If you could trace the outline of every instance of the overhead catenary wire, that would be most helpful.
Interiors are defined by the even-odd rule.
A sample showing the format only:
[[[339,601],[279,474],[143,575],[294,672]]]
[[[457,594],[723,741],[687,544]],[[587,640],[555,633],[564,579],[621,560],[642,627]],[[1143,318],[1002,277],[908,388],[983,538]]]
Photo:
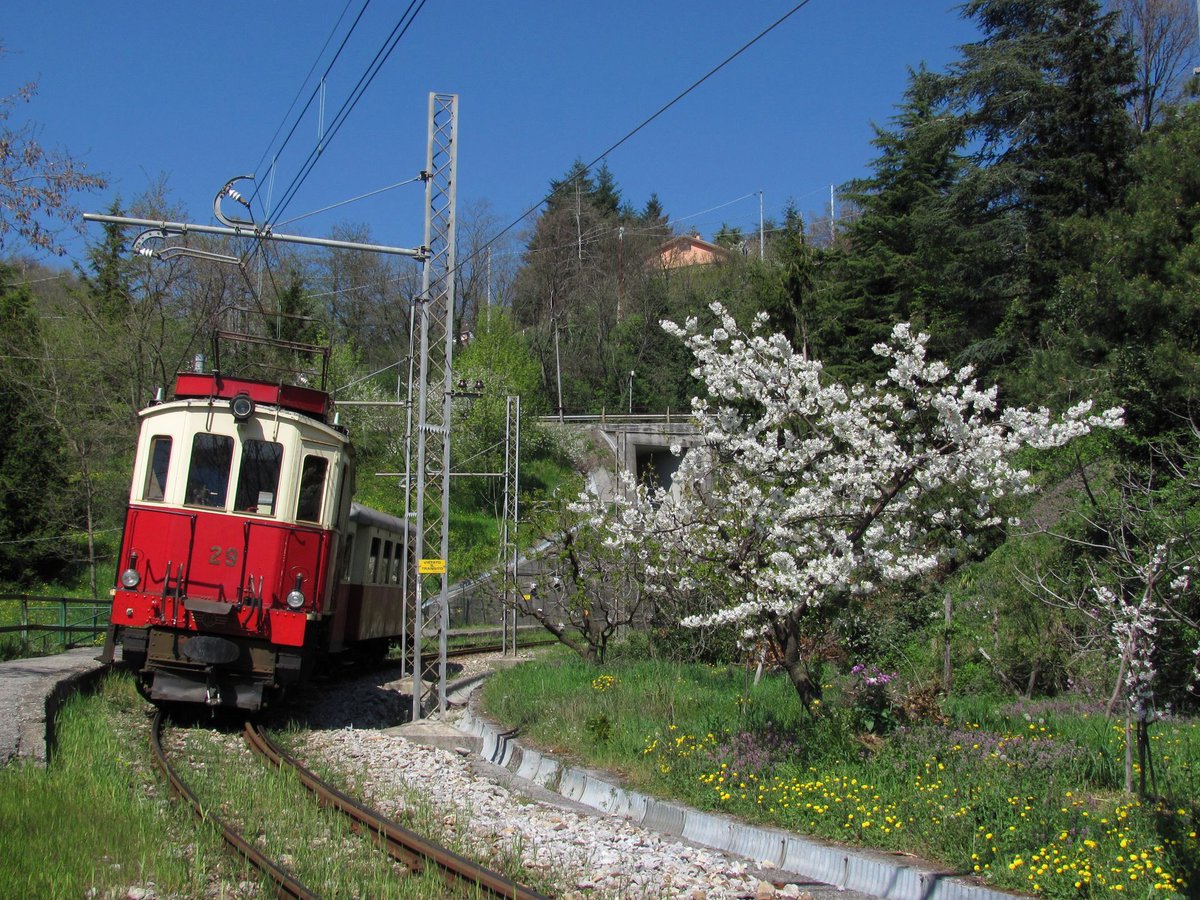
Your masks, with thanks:
[[[591,171],[599,162],[625,143],[806,6],[811,0],[800,1],[656,110],[600,153],[581,170],[581,174]],[[336,115],[324,139],[323,146],[327,146],[406,32],[425,4],[425,0],[412,0],[402,16]],[[459,271],[494,245],[497,241],[530,216],[553,197],[555,191],[551,191],[455,265],[455,272]],[[314,148],[298,174],[289,185],[282,200],[273,213],[280,216],[311,172],[320,154],[320,148]],[[754,196],[758,192],[752,192],[736,199],[690,216],[675,218],[666,223],[668,227],[686,219],[695,217]],[[334,291],[305,295],[309,299],[357,290],[364,286],[352,286]],[[331,208],[362,198],[354,198]]]
[[[313,211],[299,215],[285,221],[275,223],[275,227],[284,227],[306,218],[366,199],[396,188],[421,181],[421,176],[417,176],[341,201],[337,202]]]
[[[365,0],[349,29],[339,45],[312,94],[297,116],[295,121],[280,146],[272,153],[274,143],[299,99],[343,19],[353,0],[347,0],[346,4],[330,32],[322,48],[305,77],[292,102],[255,167],[256,172],[270,156],[277,158],[287,146],[308,109],[318,94],[320,84],[330,73],[357,27],[370,4],[371,0]],[[249,200],[253,201],[257,196],[260,185],[257,185]]]
[[[623,136],[600,153],[580,170],[580,175],[590,172],[596,165],[728,65],[795,14],[809,4],[812,0],[802,0],[743,44],[736,50],[643,120]],[[552,190],[532,206],[522,213],[481,247],[470,254],[455,266],[456,272],[480,254],[536,211],[553,197],[556,192]]]
[[[320,144],[314,147],[284,192],[278,205],[268,220],[268,226],[273,224],[271,220],[280,217],[289,206],[317,163],[322,153],[334,139],[341,127],[352,112],[423,8],[428,0],[411,0],[408,6],[332,120]]]
[[[43,537],[8,540],[4,540],[0,541],[0,545],[6,546],[51,541],[60,541],[69,538],[75,538],[84,537],[89,533],[85,531],[78,531],[59,535]],[[97,529],[90,532],[93,535],[111,533],[117,532],[123,530],[120,528],[110,528],[106,529]]]

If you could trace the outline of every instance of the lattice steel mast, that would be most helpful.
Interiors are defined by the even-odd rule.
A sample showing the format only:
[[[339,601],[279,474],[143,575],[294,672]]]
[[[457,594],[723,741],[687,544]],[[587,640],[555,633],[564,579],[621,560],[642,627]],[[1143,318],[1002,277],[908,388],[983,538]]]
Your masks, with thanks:
[[[504,575],[502,613],[502,651],[506,656],[510,652],[515,655],[517,647],[517,618],[521,595],[518,574],[519,551],[518,546],[519,504],[520,422],[521,396],[507,396],[506,401],[505,461],[504,473],[503,514],[501,529],[501,565]]]
[[[451,406],[452,402],[452,361],[454,337],[457,128],[458,95],[431,93],[429,99],[427,167],[423,175],[426,185],[425,247],[428,253],[423,268],[422,291],[418,301],[420,368],[417,411],[416,446],[415,501],[415,559],[440,559],[443,564],[440,574],[417,575],[415,613],[413,620],[413,720],[422,718],[421,648],[426,577],[438,598],[439,652],[439,710],[446,711],[446,644],[449,619],[447,588]]]

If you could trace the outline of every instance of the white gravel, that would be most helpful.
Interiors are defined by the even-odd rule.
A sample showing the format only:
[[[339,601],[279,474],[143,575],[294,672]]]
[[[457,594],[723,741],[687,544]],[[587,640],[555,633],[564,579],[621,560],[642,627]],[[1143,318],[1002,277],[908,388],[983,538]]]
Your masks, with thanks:
[[[479,847],[496,848],[503,854],[519,853],[526,867],[545,871],[567,891],[563,898],[586,897],[641,898],[682,897],[699,899],[801,897],[801,890],[792,884],[778,890],[750,873],[747,863],[716,852],[690,846],[634,826],[624,819],[580,813],[523,798],[495,782],[479,777],[467,761],[448,751],[416,744],[403,738],[373,730],[351,728],[313,733],[308,749],[327,759],[344,759],[351,768],[369,773],[369,780],[356,785],[386,810],[396,796],[413,792],[467,830]]]
[[[467,833],[463,840],[480,848],[479,856],[520,854],[526,868],[545,872],[551,882],[560,885],[562,898],[684,898],[691,900],[798,898],[811,896],[795,884],[777,888],[758,876],[744,860],[642,829],[622,818],[584,812],[517,794],[495,781],[481,776],[467,759],[446,750],[424,746],[378,729],[402,722],[407,684],[393,680],[395,673],[384,673],[319,692],[319,699],[306,706],[304,718],[312,729],[307,751],[326,760],[344,760],[344,768],[357,775],[355,790],[386,814],[404,807],[406,796],[417,796]],[[464,674],[470,674],[488,661],[473,660]]]

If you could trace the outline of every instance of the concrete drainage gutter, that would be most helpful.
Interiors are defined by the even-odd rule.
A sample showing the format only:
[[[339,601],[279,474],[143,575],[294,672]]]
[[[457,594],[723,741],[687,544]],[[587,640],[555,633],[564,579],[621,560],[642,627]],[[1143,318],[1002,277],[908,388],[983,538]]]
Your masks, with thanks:
[[[460,731],[481,739],[480,756],[520,777],[577,802],[609,814],[622,816],[647,829],[678,836],[697,844],[743,856],[759,864],[841,888],[892,900],[1011,900],[1014,895],[975,884],[949,873],[903,863],[885,854],[836,846],[775,829],[745,824],[727,817],[699,811],[680,804],[660,800],[610,783],[591,770],[562,765],[551,757],[517,743],[512,732],[503,731],[465,710],[454,724]]]

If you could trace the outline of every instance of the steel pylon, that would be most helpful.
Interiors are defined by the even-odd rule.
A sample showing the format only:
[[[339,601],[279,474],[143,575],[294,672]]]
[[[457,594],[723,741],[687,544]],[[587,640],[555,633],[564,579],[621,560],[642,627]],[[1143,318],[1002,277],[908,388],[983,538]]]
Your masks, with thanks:
[[[450,432],[452,400],[452,363],[454,338],[456,187],[458,95],[431,93],[429,97],[427,166],[422,176],[426,183],[425,258],[421,294],[417,299],[419,342],[419,373],[416,426],[409,440],[415,442],[415,476],[407,481],[414,486],[415,558],[419,567],[422,560],[442,560],[442,572],[435,574],[417,574],[413,628],[413,719],[422,717],[421,645],[424,627],[435,621],[439,635],[439,710],[446,711],[446,644],[449,621],[448,601]]]

